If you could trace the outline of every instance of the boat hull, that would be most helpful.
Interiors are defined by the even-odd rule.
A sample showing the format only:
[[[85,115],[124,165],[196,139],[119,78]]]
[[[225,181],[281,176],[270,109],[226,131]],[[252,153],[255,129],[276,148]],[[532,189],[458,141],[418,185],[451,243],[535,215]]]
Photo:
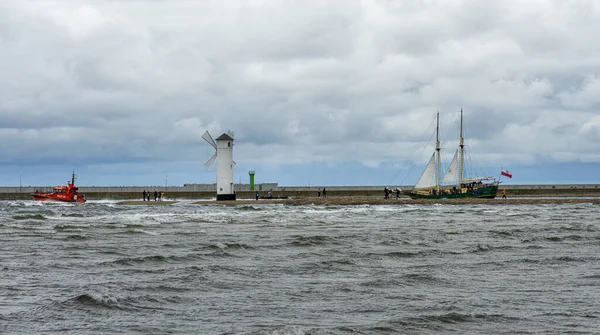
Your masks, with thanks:
[[[84,197],[80,196],[70,197],[62,197],[56,196],[52,194],[34,193],[32,195],[34,201],[42,201],[57,202],[78,203],[84,203],[85,201]]]
[[[498,185],[489,186],[480,188],[475,191],[469,190],[463,193],[453,193],[431,194],[421,193],[411,191],[404,193],[413,199],[427,199],[431,200],[440,199],[458,199],[473,198],[490,199],[494,199],[497,195]]]

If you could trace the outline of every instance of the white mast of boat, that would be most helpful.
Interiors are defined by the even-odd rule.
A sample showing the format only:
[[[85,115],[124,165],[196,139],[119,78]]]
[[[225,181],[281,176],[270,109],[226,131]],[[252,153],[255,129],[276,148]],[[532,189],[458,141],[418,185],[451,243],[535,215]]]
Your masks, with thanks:
[[[459,188],[462,184],[463,180],[463,168],[464,148],[463,125],[463,110],[461,106],[460,123],[460,133],[459,150],[460,148],[459,157],[459,182],[458,184]]]
[[[437,154],[436,175],[436,189],[438,195],[440,191],[440,167],[441,169],[440,162],[440,150],[441,150],[439,138],[439,110],[437,113],[436,135],[436,150]]]

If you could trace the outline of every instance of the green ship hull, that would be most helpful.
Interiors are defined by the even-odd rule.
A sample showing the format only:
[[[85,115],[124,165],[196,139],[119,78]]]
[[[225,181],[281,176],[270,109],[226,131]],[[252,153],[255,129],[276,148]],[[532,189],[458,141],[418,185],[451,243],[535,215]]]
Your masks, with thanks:
[[[443,192],[440,194],[429,194],[422,192],[406,192],[406,194],[413,199],[427,199],[431,200],[442,199],[453,199],[476,198],[484,198],[493,199],[496,197],[498,189],[498,185],[494,185],[490,186],[486,186],[473,191],[467,190],[461,193]]]

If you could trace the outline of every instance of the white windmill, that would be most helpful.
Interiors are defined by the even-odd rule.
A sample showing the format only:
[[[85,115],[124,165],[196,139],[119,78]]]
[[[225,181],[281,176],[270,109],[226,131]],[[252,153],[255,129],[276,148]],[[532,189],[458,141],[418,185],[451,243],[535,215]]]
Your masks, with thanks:
[[[215,148],[215,153],[203,164],[209,171],[216,159],[217,162],[217,200],[236,200],[236,196],[234,188],[233,169],[235,163],[233,160],[233,133],[229,131],[216,138],[216,142],[206,130],[202,137],[208,143]]]

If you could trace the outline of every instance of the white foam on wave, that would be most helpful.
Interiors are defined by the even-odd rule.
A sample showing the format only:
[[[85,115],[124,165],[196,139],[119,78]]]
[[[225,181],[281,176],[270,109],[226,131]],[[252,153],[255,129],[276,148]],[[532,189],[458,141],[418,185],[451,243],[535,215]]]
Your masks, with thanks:
[[[39,207],[44,205],[44,203],[40,201],[28,200],[9,200],[7,202],[9,206],[15,206],[34,207]]]
[[[133,229],[134,233],[135,232],[141,233],[154,236],[162,235],[159,232],[143,230],[144,229]]]
[[[38,207],[36,206],[43,207],[51,208],[64,207],[71,207],[79,205],[79,204],[70,203],[66,202],[54,201],[36,201],[33,200],[29,201],[23,201],[23,205],[29,207]]]

